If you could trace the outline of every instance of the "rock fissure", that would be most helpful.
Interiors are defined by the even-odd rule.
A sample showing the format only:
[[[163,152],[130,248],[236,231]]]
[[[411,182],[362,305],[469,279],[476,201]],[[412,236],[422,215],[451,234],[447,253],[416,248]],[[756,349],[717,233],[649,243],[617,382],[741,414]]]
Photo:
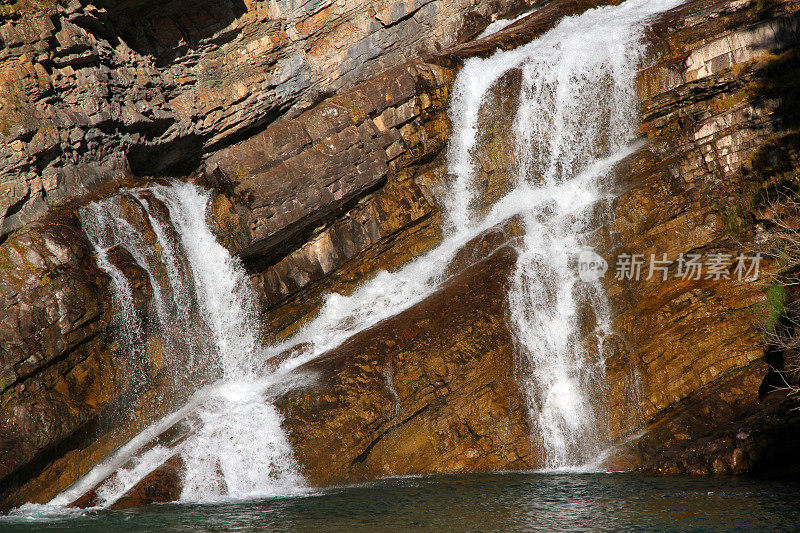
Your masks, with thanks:
[[[350,468],[354,467],[357,463],[364,463],[375,446],[390,433],[404,425],[423,413],[431,406],[427,404],[407,417],[393,424],[381,432],[375,439],[368,443],[363,452],[362,452],[351,461]]]

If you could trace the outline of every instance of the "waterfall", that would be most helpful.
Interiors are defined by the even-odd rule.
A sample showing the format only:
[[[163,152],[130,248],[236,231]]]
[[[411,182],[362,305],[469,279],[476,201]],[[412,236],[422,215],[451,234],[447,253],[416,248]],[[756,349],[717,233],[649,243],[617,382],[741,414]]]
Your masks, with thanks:
[[[114,265],[109,259],[108,252],[120,239],[120,234],[129,227],[126,221],[122,221],[119,217],[119,198],[104,204],[94,203],[81,210],[84,230],[95,250],[96,261],[99,267],[109,275],[116,302],[119,307],[115,317],[120,337],[121,343],[130,359],[135,363],[140,358],[137,353],[141,348],[144,337],[141,320],[135,309],[131,284],[121,270]],[[152,273],[148,270],[148,276],[151,283],[153,278]],[[135,249],[139,250],[138,241]],[[140,380],[145,377],[140,375]]]
[[[176,453],[184,463],[182,500],[197,501],[294,493],[304,487],[278,412],[269,401],[269,389],[294,369],[343,343],[350,337],[417,304],[435,292],[447,278],[451,261],[464,245],[487,230],[518,216],[525,233],[515,242],[519,256],[510,282],[509,309],[530,416],[543,445],[548,468],[562,468],[586,464],[604,445],[602,401],[605,343],[610,332],[610,313],[600,282],[581,282],[574,264],[577,255],[591,249],[593,234],[606,220],[615,165],[636,150],[637,107],[633,80],[644,58],[643,29],[654,15],[679,4],[683,0],[630,0],[618,6],[598,8],[564,20],[549,32],[521,48],[467,61],[455,80],[450,110],[453,131],[447,151],[448,183],[439,194],[446,228],[440,245],[394,272],[380,272],[348,296],[328,294],[317,316],[289,339],[268,347],[260,346],[253,293],[242,265],[217,242],[205,221],[209,194],[192,185],[157,186],[123,193],[146,212],[162,254],[157,259],[143,247],[144,235],[121,216],[119,196],[84,208],[81,218],[96,251],[98,265],[111,276],[125,343],[134,353],[146,331],[136,313],[129,281],[108,257],[112,247],[121,244],[150,277],[158,329],[164,332],[185,331],[188,338],[172,347],[177,359],[206,370],[215,380],[195,393],[182,408],[152,425],[51,503],[65,505],[108,477],[98,492],[104,506],[113,503],[138,481]],[[509,191],[484,212],[476,208],[475,153],[479,138],[479,119],[488,93],[507,72],[521,71],[520,104],[512,125],[516,164]],[[146,445],[181,419],[191,425],[188,438],[173,448]],[[293,355],[267,372],[264,361],[294,349]],[[166,206],[170,222],[156,215],[156,204]]]
[[[529,15],[532,11],[527,11],[513,18],[505,19],[500,19],[488,25],[475,39],[480,39],[492,35],[502,30]]]
[[[518,259],[511,281],[509,307],[531,419],[543,444],[548,468],[574,467],[591,461],[605,444],[602,403],[606,341],[611,331],[609,308],[600,282],[581,282],[575,264],[576,257],[591,248],[593,234],[607,219],[607,202],[612,199],[614,167],[637,149],[636,136],[638,113],[634,82],[646,52],[642,31],[654,15],[681,4],[682,0],[630,0],[622,5],[598,8],[561,21],[559,25],[538,39],[513,51],[499,51],[487,59],[470,58],[456,77],[449,114],[453,126],[446,159],[451,182],[439,197],[445,217],[445,234],[441,245],[395,272],[381,272],[349,296],[329,294],[318,316],[290,340],[272,348],[276,354],[302,342],[306,352],[283,363],[289,370],[337,346],[351,336],[418,303],[438,289],[454,256],[465,244],[488,229],[519,215],[525,232],[517,247]],[[475,186],[475,153],[479,139],[479,118],[488,93],[506,73],[521,70],[520,106],[513,122],[516,168],[511,190],[493,204],[486,215],[476,208],[480,196]],[[593,332],[581,335],[586,322],[594,322]]]
[[[475,88],[488,86],[511,69],[521,70],[520,104],[513,126],[517,165],[516,187],[510,194],[524,196],[528,205],[521,213],[525,229],[512,282],[509,305],[522,365],[530,412],[545,449],[547,465],[554,468],[579,465],[597,455],[605,444],[602,412],[605,359],[604,341],[611,332],[609,308],[600,282],[582,282],[574,265],[576,257],[591,247],[593,232],[604,222],[604,202],[610,198],[613,163],[630,154],[638,119],[634,80],[646,50],[641,38],[643,24],[652,13],[678,3],[634,0],[620,6],[602,8],[567,20],[538,40],[512,51],[498,53],[486,60],[473,59],[462,69],[453,109],[459,110],[462,135],[455,140],[462,145],[453,153],[459,196],[470,199],[472,171],[470,157],[482,96],[475,94]],[[462,201],[451,224],[469,224],[469,204]],[[581,328],[587,321],[595,324],[588,336]],[[589,320],[581,313],[583,308],[593,315]]]
[[[218,378],[216,382],[199,390],[181,410],[156,423],[52,502],[63,505],[108,477],[96,490],[101,507],[114,503],[147,474],[178,453],[183,461],[182,500],[193,501],[273,495],[302,491],[304,484],[281,426],[281,417],[266,395],[271,382],[256,371],[267,358],[258,339],[259,325],[252,287],[241,263],[218,243],[206,221],[210,193],[190,184],[179,184],[126,191],[114,197],[88,205],[80,213],[84,228],[94,247],[99,267],[108,273],[120,308],[117,318],[125,340],[126,356],[140,359],[145,331],[168,340],[184,337],[204,342],[171,344],[170,362],[183,370],[179,380],[198,372]],[[120,268],[109,259],[109,251],[118,245],[126,250],[146,272],[153,291],[156,323],[144,329],[135,309],[130,285]],[[182,419],[190,420],[189,436],[175,448],[161,445],[145,448],[152,439]],[[139,206],[147,221],[136,228],[122,213],[122,200]],[[152,229],[157,245],[148,246],[146,233]],[[168,216],[156,216],[156,202],[167,210]],[[159,266],[163,275],[154,273]]]
[[[264,395],[265,383],[257,370],[267,358],[257,338],[259,326],[253,289],[241,263],[217,242],[206,221],[206,210],[210,195],[193,186],[184,184],[170,188],[154,188],[154,193],[168,206],[171,217],[184,240],[184,246],[195,277],[195,285],[202,315],[212,334],[223,374],[222,384],[197,409],[200,426],[182,447],[184,470],[182,500],[198,501],[212,498],[266,496],[290,493],[303,487],[303,482],[293,458],[289,442],[281,428],[281,416]]]

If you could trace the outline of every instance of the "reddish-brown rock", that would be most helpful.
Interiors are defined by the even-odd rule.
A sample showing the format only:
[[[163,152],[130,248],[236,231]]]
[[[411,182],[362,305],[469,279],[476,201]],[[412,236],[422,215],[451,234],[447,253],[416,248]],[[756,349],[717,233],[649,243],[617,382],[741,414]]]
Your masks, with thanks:
[[[209,156],[193,178],[220,188],[212,206],[213,226],[231,251],[241,254],[261,295],[267,339],[283,339],[315,313],[327,291],[348,292],[381,269],[394,269],[434,246],[440,239],[440,215],[432,189],[445,178],[443,152],[449,132],[445,112],[455,66],[466,56],[517,45],[552,26],[561,14],[580,11],[600,2],[559,1],[488,39],[428,55],[427,62],[401,52],[370,57],[367,36],[420,21],[421,9],[400,17],[383,2],[368,13],[336,11],[333,5],[291,19],[299,40],[271,21],[260,1],[225,16],[183,42],[169,39],[176,3],[157,24],[151,12],[127,46],[92,40],[97,28],[129,27],[130,3],[107,10],[73,4],[13,15],[0,32],[5,48],[0,58],[0,86],[14,87],[2,94],[0,167],[12,177],[0,179],[6,201],[0,201],[1,235],[35,218],[66,197],[84,194],[126,170],[160,170],[178,162],[194,165],[201,154]],[[599,247],[611,260],[619,253],[752,252],[777,243],[774,229],[784,211],[764,204],[765,193],[797,187],[797,2],[689,0],[649,31],[653,60],[637,79],[648,146],[625,163],[613,223],[601,233]],[[513,348],[505,316],[504,285],[512,259],[513,227],[484,236],[483,244],[464,252],[453,273],[472,263],[423,303],[367,331],[304,369],[321,377],[315,386],[290,393],[279,400],[299,460],[311,480],[321,483],[362,480],[383,475],[534,467],[540,459],[515,376]],[[774,400],[763,357],[780,370],[794,356],[767,345],[763,325],[785,318],[787,309],[767,307],[766,286],[729,280],[616,282],[609,276],[607,285],[621,341],[607,363],[611,440],[640,436],[621,447],[616,463],[651,471],[756,473],[776,452],[776,443],[796,438],[790,400]],[[130,388],[130,371],[105,328],[114,317],[107,280],[92,264],[89,245],[70,216],[8,236],[0,247],[0,416],[0,507],[49,499],[134,434],[137,425],[120,423],[110,413]],[[506,190],[513,158],[504,126],[483,128],[477,164],[482,193],[490,200]],[[178,465],[171,463],[147,477],[123,502],[138,504],[176,498]],[[516,72],[503,78],[484,115],[513,113]],[[110,254],[135,285],[140,311],[149,299],[147,279],[118,249]],[[152,243],[152,231],[136,202],[123,202],[123,214]],[[59,46],[47,61],[15,29],[37,27],[44,46]],[[152,414],[168,407],[157,390],[149,389],[133,410]],[[317,61],[308,80],[289,66],[300,47],[305,61]],[[379,22],[351,38],[348,32],[362,15]],[[316,90],[331,81],[337,96],[319,99]],[[43,122],[41,105],[57,95],[45,111],[65,124]],[[191,22],[221,6],[202,2]],[[122,66],[107,73],[106,58],[118,57]],[[84,85],[114,94],[75,93]],[[344,48],[356,55],[337,65]],[[97,137],[114,124],[114,135]]]
[[[798,175],[775,169],[758,170],[759,155],[775,136],[783,139],[787,129],[779,100],[763,100],[757,86],[776,82],[777,72],[764,73],[764,59],[797,47],[798,4],[790,2],[689,1],[668,14],[648,32],[659,59],[639,74],[639,85],[647,147],[632,158],[620,175],[621,196],[614,203],[615,219],[602,245],[611,264],[606,286],[615,314],[615,328],[626,341],[608,362],[612,433],[622,437],[646,430],[633,453],[654,471],[662,450],[675,448],[682,439],[687,447],[754,412],[764,412],[758,404],[765,391],[770,316],[783,313],[768,303],[767,294],[774,282],[775,265],[770,259],[769,244],[772,224],[764,219],[765,200],[796,181]],[[764,252],[761,280],[719,279],[683,279],[677,276],[679,254],[702,254],[704,262],[712,253],[751,255]],[[642,254],[648,265],[650,254],[672,261],[668,278],[647,280],[646,266],[641,280],[614,280],[614,259],[621,253]],[[635,376],[639,385],[633,389],[628,385]]]
[[[310,482],[317,484],[360,481],[390,475],[518,469],[528,469],[540,465],[542,459],[529,427],[526,400],[518,386],[512,335],[506,322],[507,279],[517,257],[512,247],[506,246],[451,279],[424,301],[390,319],[353,337],[347,343],[300,369],[316,379],[308,388],[290,392],[277,400],[295,454]]]
[[[87,197],[101,185],[121,180],[131,173],[141,176],[191,170],[207,155],[256,132],[286,114],[296,114],[336,91],[342,91],[373,75],[417,57],[420,52],[443,49],[477,33],[497,16],[515,15],[539,2],[532,0],[493,1],[323,0],[311,3],[262,0],[230,2],[214,0],[152,2],[142,1],[105,1],[98,3],[10,0],[0,6],[0,235],[8,234],[68,200]]]
[[[180,498],[181,488],[181,471],[183,464],[179,456],[175,456],[167,461],[163,465],[146,476],[121,498],[111,505],[110,509],[122,509],[155,503],[176,501]]]

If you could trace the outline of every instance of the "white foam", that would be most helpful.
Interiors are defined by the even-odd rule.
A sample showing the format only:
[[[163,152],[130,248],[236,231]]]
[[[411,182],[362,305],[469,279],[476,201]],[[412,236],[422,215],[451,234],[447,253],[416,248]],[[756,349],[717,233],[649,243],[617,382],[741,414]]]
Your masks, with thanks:
[[[610,314],[600,283],[581,283],[572,261],[590,246],[593,233],[602,222],[602,203],[609,199],[613,166],[634,151],[638,115],[633,81],[645,51],[641,31],[653,15],[680,4],[680,0],[631,0],[619,6],[594,9],[580,16],[567,18],[547,34],[523,47],[467,61],[455,81],[450,107],[452,130],[447,156],[449,186],[441,196],[446,232],[441,245],[395,272],[381,272],[349,296],[329,295],[318,316],[291,339],[273,348],[275,354],[301,342],[308,347],[302,355],[283,363],[286,370],[303,363],[341,344],[353,335],[420,302],[437,290],[455,253],[469,240],[515,215],[522,215],[525,227],[509,301],[512,320],[526,376],[525,383],[531,414],[544,443],[548,465],[554,468],[583,463],[604,445],[602,401],[604,342],[610,332]],[[521,104],[513,125],[519,171],[514,189],[496,202],[484,218],[475,213],[474,152],[478,141],[480,113],[489,90],[504,75],[515,68],[522,71]],[[588,304],[596,319],[594,347],[581,344],[580,309]]]
[[[496,33],[504,29],[514,23],[529,15],[533,11],[528,11],[514,18],[504,19],[500,19],[488,25],[475,39],[480,39]]]
[[[197,354],[185,353],[186,360],[219,369],[221,381],[197,392],[183,408],[153,424],[50,503],[65,506],[102,482],[97,491],[98,506],[106,507],[114,503],[147,475],[176,454],[183,459],[183,500],[200,501],[300,493],[306,485],[294,461],[290,446],[281,428],[281,417],[264,393],[271,383],[257,373],[267,357],[258,341],[259,324],[252,287],[241,263],[218,244],[206,221],[210,193],[190,184],[177,184],[124,193],[142,203],[159,242],[162,260],[169,276],[174,302],[157,304],[161,331],[174,336],[172,320],[186,328],[190,327],[188,299],[195,299],[206,331],[194,331],[193,335],[208,336],[212,343],[184,346],[185,350],[204,349],[209,353]],[[82,213],[84,224],[92,233],[99,265],[118,280],[116,297],[125,303],[132,300],[127,280],[106,258],[106,250],[118,244],[124,247],[149,274],[153,258],[141,235],[119,215],[118,197],[89,205]],[[197,422],[179,446],[146,446],[159,435],[187,417]],[[168,240],[163,225],[154,215],[145,192],[151,193],[167,206],[173,226],[181,240],[180,246]],[[191,271],[190,279],[182,270],[176,256],[179,249],[186,255]],[[123,322],[138,320],[129,303],[120,317]],[[160,290],[153,300],[164,299],[165,290]],[[159,282],[150,273],[150,280],[155,289]],[[192,295],[185,286],[191,282]]]

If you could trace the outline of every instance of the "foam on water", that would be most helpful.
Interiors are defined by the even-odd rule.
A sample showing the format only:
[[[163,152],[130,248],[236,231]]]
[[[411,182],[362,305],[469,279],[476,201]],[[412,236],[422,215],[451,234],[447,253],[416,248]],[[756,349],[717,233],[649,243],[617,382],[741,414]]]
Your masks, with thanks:
[[[168,279],[167,288],[151,272],[152,257],[142,235],[120,214],[120,198],[116,197],[91,204],[80,215],[94,245],[99,266],[113,278],[116,299],[123,305],[119,318],[123,329],[134,323],[140,344],[143,336],[126,277],[107,259],[108,251],[116,245],[125,248],[147,272],[153,286],[159,324],[157,333],[168,339],[175,335],[174,326],[191,329],[191,336],[207,337],[211,342],[183,346],[181,364],[195,363],[209,368],[219,381],[198,391],[183,408],[153,424],[54,500],[53,505],[66,505],[100,483],[96,493],[100,508],[111,505],[143,478],[176,454],[183,460],[181,500],[200,501],[300,493],[306,486],[294,461],[289,443],[281,428],[281,417],[265,394],[271,383],[256,372],[268,357],[258,341],[259,326],[253,290],[241,263],[219,244],[207,224],[207,208],[211,194],[191,184],[178,184],[125,192],[126,198],[140,203],[156,236]],[[188,436],[176,446],[146,446],[177,422],[192,422],[185,432]],[[169,220],[180,239],[179,244],[169,240],[163,221],[153,214],[151,195],[169,210]],[[190,320],[193,301],[201,318],[200,322]],[[183,271],[178,254],[185,256],[190,272]]]

